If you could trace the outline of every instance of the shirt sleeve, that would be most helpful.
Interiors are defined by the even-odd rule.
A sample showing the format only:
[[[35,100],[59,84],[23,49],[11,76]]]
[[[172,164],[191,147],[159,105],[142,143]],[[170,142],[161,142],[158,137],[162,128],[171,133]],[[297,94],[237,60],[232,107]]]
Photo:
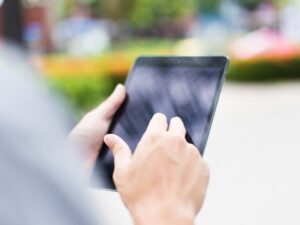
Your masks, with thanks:
[[[59,225],[87,225],[100,224],[95,215],[95,210],[89,202],[85,186],[85,180],[80,169],[74,151],[67,146],[66,141],[68,128],[65,124],[70,114],[64,114],[63,104],[58,104],[52,94],[43,86],[42,82],[33,73],[26,63],[27,59],[19,51],[2,48],[0,55],[0,178],[1,182],[0,189],[0,224],[24,225],[28,224]]]

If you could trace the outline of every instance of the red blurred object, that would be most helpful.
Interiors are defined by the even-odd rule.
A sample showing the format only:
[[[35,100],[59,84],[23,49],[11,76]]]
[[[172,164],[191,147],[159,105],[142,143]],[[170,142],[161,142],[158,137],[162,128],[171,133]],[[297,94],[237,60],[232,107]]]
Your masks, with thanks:
[[[29,26],[33,24],[37,24],[40,28],[41,35],[41,39],[38,44],[37,49],[32,49],[44,52],[51,51],[53,47],[52,44],[50,32],[50,23],[48,20],[48,14],[50,13],[46,6],[41,5],[39,6],[24,6],[20,7],[21,13],[19,20],[20,25],[15,17],[15,14],[11,13],[4,7],[0,7],[0,37],[5,39],[12,40],[16,39],[14,36],[20,36],[18,41],[23,43],[25,40],[24,36],[24,32]],[[10,15],[14,20],[10,19]],[[7,3],[8,1],[4,1]]]
[[[266,28],[261,29],[256,31],[248,34],[245,36],[233,42],[230,46],[230,52],[233,58],[240,60],[247,60],[255,58],[260,58],[277,59],[288,58],[298,56],[300,52],[298,47],[292,44],[287,40],[284,37],[281,33],[275,30],[270,29]]]

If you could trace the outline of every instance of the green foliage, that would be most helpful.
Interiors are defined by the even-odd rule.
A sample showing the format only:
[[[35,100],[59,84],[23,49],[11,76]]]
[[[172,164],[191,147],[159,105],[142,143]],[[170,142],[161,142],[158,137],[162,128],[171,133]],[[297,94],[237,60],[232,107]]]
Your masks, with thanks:
[[[196,0],[198,8],[201,12],[209,13],[218,11],[221,1],[222,0]]]
[[[156,25],[162,21],[160,20],[170,20],[178,18],[184,16],[188,15],[192,15],[195,11],[195,1],[193,0],[139,0],[135,0],[134,5],[129,18],[131,20],[132,24],[140,28],[145,28]]]
[[[287,80],[296,79],[300,79],[300,57],[295,57],[297,58],[292,58],[279,60],[275,61],[274,60],[262,59],[253,61],[237,62],[232,62],[230,68],[229,73],[227,78],[234,81],[251,82],[263,81],[267,82],[268,81]]]
[[[94,0],[94,4],[95,6],[97,2],[98,9],[101,15],[105,17],[106,18],[118,21],[118,20],[122,20],[128,18],[131,10],[133,6],[134,2],[134,0]]]
[[[62,17],[63,17],[69,14],[71,9],[72,9],[73,5],[74,7],[75,1],[73,0],[64,0],[62,3],[61,9],[61,13],[60,13]]]
[[[262,0],[235,0],[236,2],[243,6],[250,8],[254,8],[262,2]]]
[[[275,5],[280,6],[283,4],[285,4],[291,0],[233,0],[238,3],[242,6],[246,7],[250,9],[253,9],[263,2],[269,2],[275,4]]]
[[[93,108],[97,106],[101,102],[112,92],[114,88],[119,82],[123,82],[123,80],[111,77],[92,77],[88,76],[88,77],[83,76],[81,77],[63,77],[65,78],[58,77],[49,79],[50,85],[60,92],[66,99],[70,101],[70,102],[77,112],[78,115],[82,115]]]

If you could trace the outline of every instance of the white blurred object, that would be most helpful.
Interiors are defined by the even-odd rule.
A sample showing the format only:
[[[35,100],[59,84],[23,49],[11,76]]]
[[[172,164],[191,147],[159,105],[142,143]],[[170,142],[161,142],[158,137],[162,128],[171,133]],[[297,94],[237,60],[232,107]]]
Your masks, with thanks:
[[[247,29],[248,20],[247,15],[247,11],[237,3],[230,0],[224,0],[220,2],[220,13],[224,19],[225,17],[228,24],[227,25],[230,29],[230,33],[234,34],[245,33]]]
[[[64,51],[73,55],[81,56],[90,55],[96,55],[102,52],[109,46],[110,42],[110,38],[108,30],[108,26],[106,22],[87,18],[72,18],[61,22],[55,27],[53,37],[54,43],[56,48],[61,51]]]
[[[253,14],[254,16],[253,20],[257,22],[256,23],[262,26],[273,27],[277,24],[277,10],[274,4],[269,3],[265,2],[266,3],[261,3],[258,8]]]
[[[67,52],[73,55],[96,55],[100,53],[104,50],[106,49],[109,44],[110,40],[109,36],[105,30],[99,27],[95,27],[89,30],[89,31],[79,35],[71,40],[70,41],[67,46]]]
[[[0,6],[3,4],[4,0],[0,0]]]
[[[207,51],[210,52],[218,52],[222,50],[226,44],[228,35],[228,31],[226,27],[222,21],[214,21],[210,23],[209,24],[203,31],[203,38],[205,41],[207,47]]]
[[[300,2],[285,6],[281,11],[280,14],[280,28],[285,37],[289,40],[294,43],[300,43],[300,33],[299,29],[300,25],[300,17],[299,13],[300,7]]]
[[[178,43],[175,49],[175,54],[178,55],[195,56],[197,56],[203,54],[203,48],[201,42],[199,38],[189,38],[183,40]]]

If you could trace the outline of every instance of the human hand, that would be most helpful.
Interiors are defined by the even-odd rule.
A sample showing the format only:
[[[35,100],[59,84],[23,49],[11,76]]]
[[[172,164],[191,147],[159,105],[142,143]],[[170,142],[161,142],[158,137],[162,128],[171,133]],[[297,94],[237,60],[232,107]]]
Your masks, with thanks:
[[[116,187],[123,201],[129,210],[134,220],[135,224],[141,225],[156,224],[156,225],[165,224],[179,225],[184,224],[193,224],[195,217],[201,208],[205,198],[209,177],[209,172],[208,167],[201,157],[198,149],[193,145],[186,142],[185,138],[186,130],[182,121],[180,118],[173,118],[168,126],[166,117],[162,114],[155,114],[150,122],[146,131],[138,145],[133,155],[127,144],[118,136],[111,134],[105,136],[104,140],[113,152],[115,164],[115,168],[113,176]]]
[[[99,153],[101,145],[103,144],[103,139],[108,130],[111,123],[114,115],[124,101],[126,97],[126,91],[124,86],[119,84],[108,98],[95,109],[85,115],[81,121],[78,124],[71,132],[69,136],[69,141],[76,144],[80,147],[81,153],[84,159],[84,166],[87,171],[90,171],[94,164]]]

